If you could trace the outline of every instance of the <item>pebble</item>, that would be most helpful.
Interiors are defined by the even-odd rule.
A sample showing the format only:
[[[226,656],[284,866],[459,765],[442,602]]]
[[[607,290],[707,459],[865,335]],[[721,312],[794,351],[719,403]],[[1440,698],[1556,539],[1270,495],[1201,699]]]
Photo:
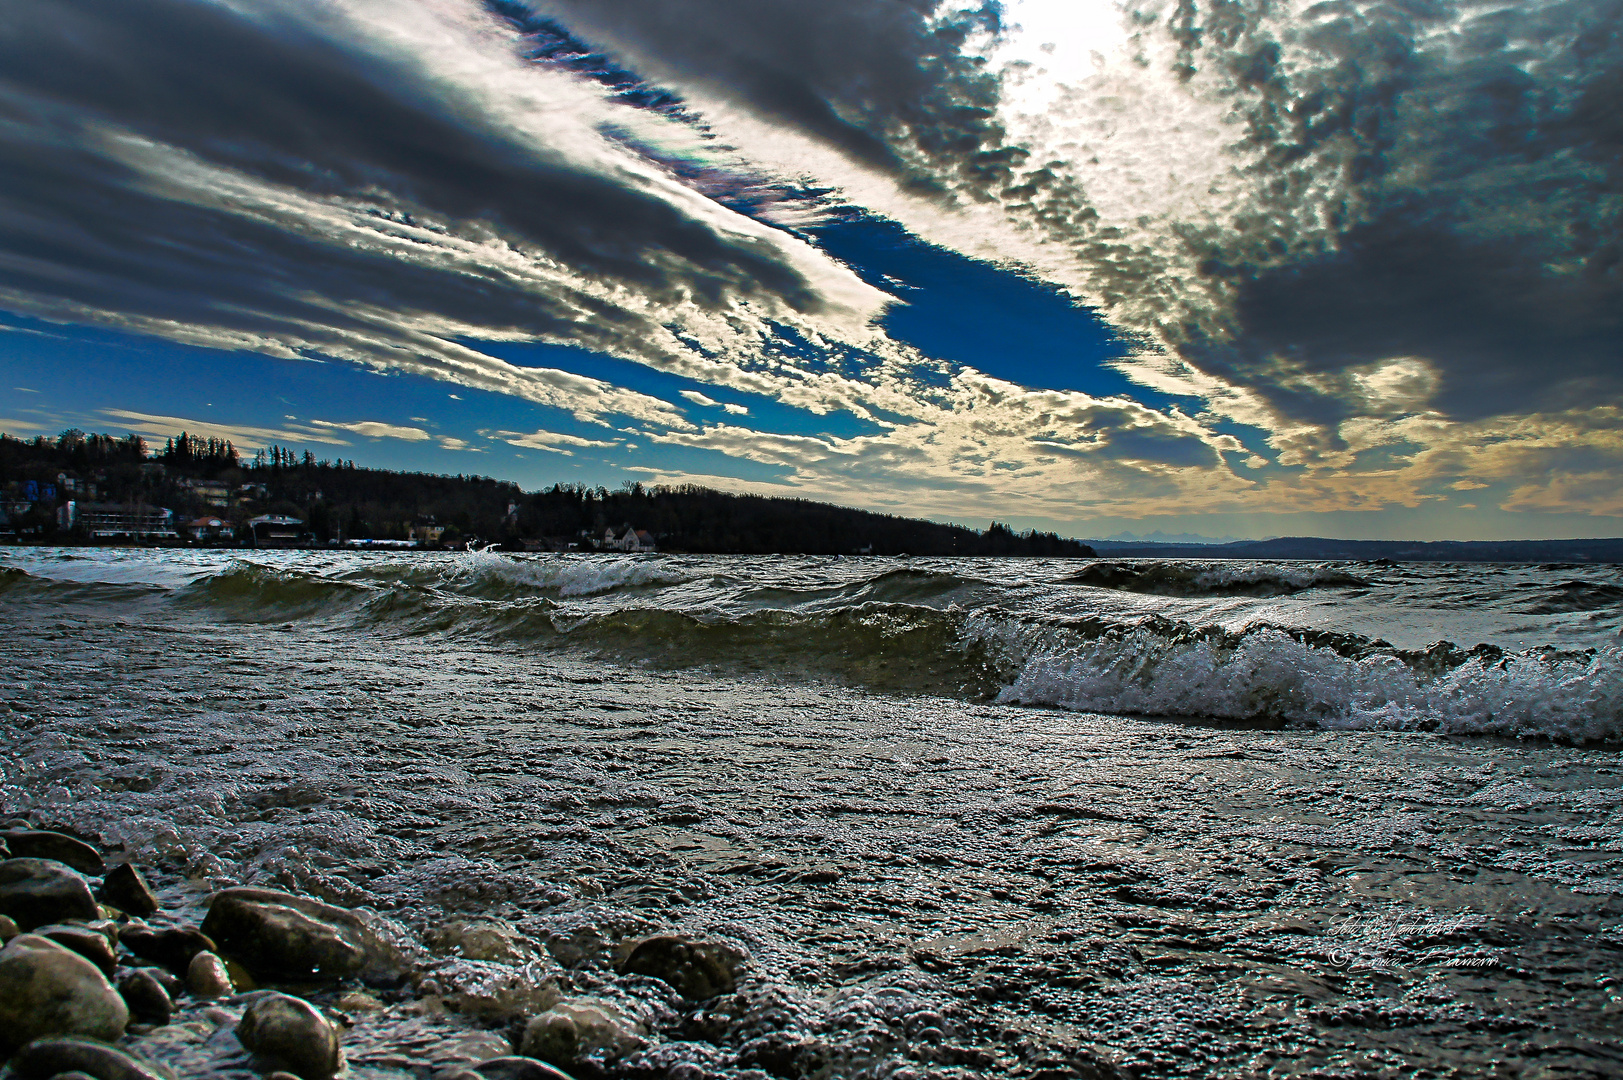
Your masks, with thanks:
[[[131,864],[126,863],[115,868],[104,876],[101,890],[102,896],[108,903],[121,910],[137,916],[147,916],[159,911],[159,902],[137,869]]]
[[[235,888],[220,891],[213,899],[202,929],[219,943],[219,951],[242,963],[259,980],[336,980],[359,974],[368,963],[366,926],[351,912],[307,898],[265,889]]]
[[[98,929],[85,925],[51,924],[35,928],[32,933],[49,939],[92,961],[105,975],[112,976],[117,964],[116,954],[106,935]]]
[[[184,974],[188,970],[193,957],[202,952],[217,951],[213,940],[201,931],[188,927],[177,927],[158,929],[132,922],[119,929],[120,943],[136,956],[160,965],[177,974]]]
[[[279,993],[266,993],[250,1002],[236,1029],[237,1038],[250,1051],[276,1061],[304,1080],[327,1080],[343,1067],[337,1031],[318,1010],[302,999]]]
[[[169,1022],[174,1010],[173,1002],[169,991],[149,969],[137,969],[124,977],[119,984],[119,990],[134,1017],[142,1022],[160,1026]]]
[[[0,943],[6,942],[21,933],[21,929],[14,920],[8,916],[0,915]]]
[[[46,938],[23,933],[0,949],[0,1049],[10,1049],[41,1037],[56,1035],[83,1035],[110,1041],[122,1037],[129,1019],[129,1008],[99,969],[87,959]]]
[[[10,830],[0,834],[14,858],[34,858],[58,861],[84,874],[99,876],[105,871],[105,864],[100,853],[92,846],[72,836],[55,831],[27,829],[23,830]]]
[[[193,957],[188,967],[186,979],[187,987],[194,996],[202,1000],[215,1000],[233,995],[235,990],[225,964],[219,956],[211,952],[200,952]]]
[[[607,1003],[585,999],[559,1003],[529,1021],[525,1028],[520,1045],[521,1055],[560,1065],[572,1066],[583,1063],[589,1056],[599,1054],[608,1059],[620,1058],[645,1046],[643,1027]]]
[[[23,932],[35,927],[70,920],[92,920],[99,917],[99,911],[85,879],[63,863],[42,859],[17,857],[0,862],[0,913],[10,917]]]
[[[98,1080],[165,1080],[155,1068],[125,1052],[87,1038],[69,1037],[51,1037],[35,1040],[22,1049],[10,1062],[11,1071],[22,1080],[47,1080],[67,1074],[82,1074]]]
[[[718,943],[673,935],[656,935],[638,942],[621,965],[621,972],[659,978],[690,1000],[702,1000],[733,992],[737,984],[736,970],[742,959],[735,951]]]

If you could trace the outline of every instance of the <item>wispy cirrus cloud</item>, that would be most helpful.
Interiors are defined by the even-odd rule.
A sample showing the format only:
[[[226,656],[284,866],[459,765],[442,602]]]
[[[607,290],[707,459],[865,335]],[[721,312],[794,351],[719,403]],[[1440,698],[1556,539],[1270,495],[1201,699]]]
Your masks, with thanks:
[[[378,421],[332,422],[320,420],[311,420],[310,425],[319,428],[345,431],[371,438],[390,438],[413,442],[427,441],[431,438],[430,433],[422,428],[390,424]]]

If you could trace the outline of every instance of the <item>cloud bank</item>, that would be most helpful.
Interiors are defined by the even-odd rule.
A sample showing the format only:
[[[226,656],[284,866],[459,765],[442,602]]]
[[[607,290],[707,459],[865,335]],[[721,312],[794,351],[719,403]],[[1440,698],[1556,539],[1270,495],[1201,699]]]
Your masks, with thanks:
[[[1460,0],[1425,5],[1116,3],[716,0],[123,0],[14,0],[0,32],[0,309],[290,359],[329,357],[509,395],[666,445],[754,463],[803,493],[970,517],[1006,508],[1058,520],[1212,511],[1364,509],[1486,498],[1515,511],[1623,514],[1623,48],[1623,1],[1563,0],[1507,8]],[[819,249],[816,221],[853,212],[885,216],[932,243],[1049,281],[1097,312],[1130,348],[1114,365],[1144,392],[1106,397],[1025,387],[923,355],[878,328],[891,297]],[[493,341],[571,344],[820,417],[846,412],[868,433],[840,436],[747,426],[748,407],[690,390],[683,404],[604,380],[499,360],[480,345]],[[561,455],[624,445],[542,431],[492,436]]]

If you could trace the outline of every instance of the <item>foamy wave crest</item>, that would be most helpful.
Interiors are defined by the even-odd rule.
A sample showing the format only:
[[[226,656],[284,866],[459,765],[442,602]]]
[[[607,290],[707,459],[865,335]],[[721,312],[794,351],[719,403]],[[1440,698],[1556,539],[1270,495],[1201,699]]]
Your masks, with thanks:
[[[656,558],[625,558],[605,559],[597,557],[516,558],[489,551],[467,553],[459,562],[462,573],[535,590],[554,592],[561,597],[581,597],[634,588],[661,587],[686,583],[691,578]]]
[[[1103,561],[1092,563],[1079,572],[1064,579],[1064,583],[1140,593],[1176,596],[1205,596],[1238,595],[1263,596],[1284,595],[1316,588],[1364,587],[1371,583],[1341,568],[1324,564],[1220,563],[1191,563],[1152,561]]]
[[[1017,671],[998,697],[1001,702],[1095,712],[1277,721],[1333,729],[1425,730],[1448,734],[1485,734],[1579,742],[1623,739],[1623,650],[1613,647],[1573,652],[1538,650],[1507,655],[1485,648],[1466,653],[1444,643],[1422,653],[1322,647],[1275,628],[1259,628],[1243,633],[1168,633],[1162,625],[1144,625],[1096,635],[978,616],[970,620],[965,634],[984,645],[996,641]]]

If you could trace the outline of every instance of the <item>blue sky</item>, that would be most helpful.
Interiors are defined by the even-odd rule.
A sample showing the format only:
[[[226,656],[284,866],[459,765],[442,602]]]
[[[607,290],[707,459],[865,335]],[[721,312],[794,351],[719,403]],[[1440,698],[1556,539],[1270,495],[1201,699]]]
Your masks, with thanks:
[[[1623,45],[1597,46],[1605,5],[1567,2],[1492,14],[1464,4],[1345,20],[1323,8],[1230,14],[1238,23],[1192,48],[1172,23],[1088,1],[924,10],[901,0],[841,0],[816,7],[682,0],[625,11],[591,0],[539,3],[132,0],[126,5],[22,0],[0,49],[8,167],[0,186],[0,429],[23,436],[79,427],[160,438],[180,428],[388,467],[497,475],[523,484],[685,482],[801,496],[982,525],[994,518],[1083,536],[1128,532],[1438,538],[1617,535],[1623,507],[1623,262],[1615,258],[1623,197],[1608,158],[1606,85],[1623,67]],[[1385,74],[1347,63],[1378,41],[1407,58]]]

